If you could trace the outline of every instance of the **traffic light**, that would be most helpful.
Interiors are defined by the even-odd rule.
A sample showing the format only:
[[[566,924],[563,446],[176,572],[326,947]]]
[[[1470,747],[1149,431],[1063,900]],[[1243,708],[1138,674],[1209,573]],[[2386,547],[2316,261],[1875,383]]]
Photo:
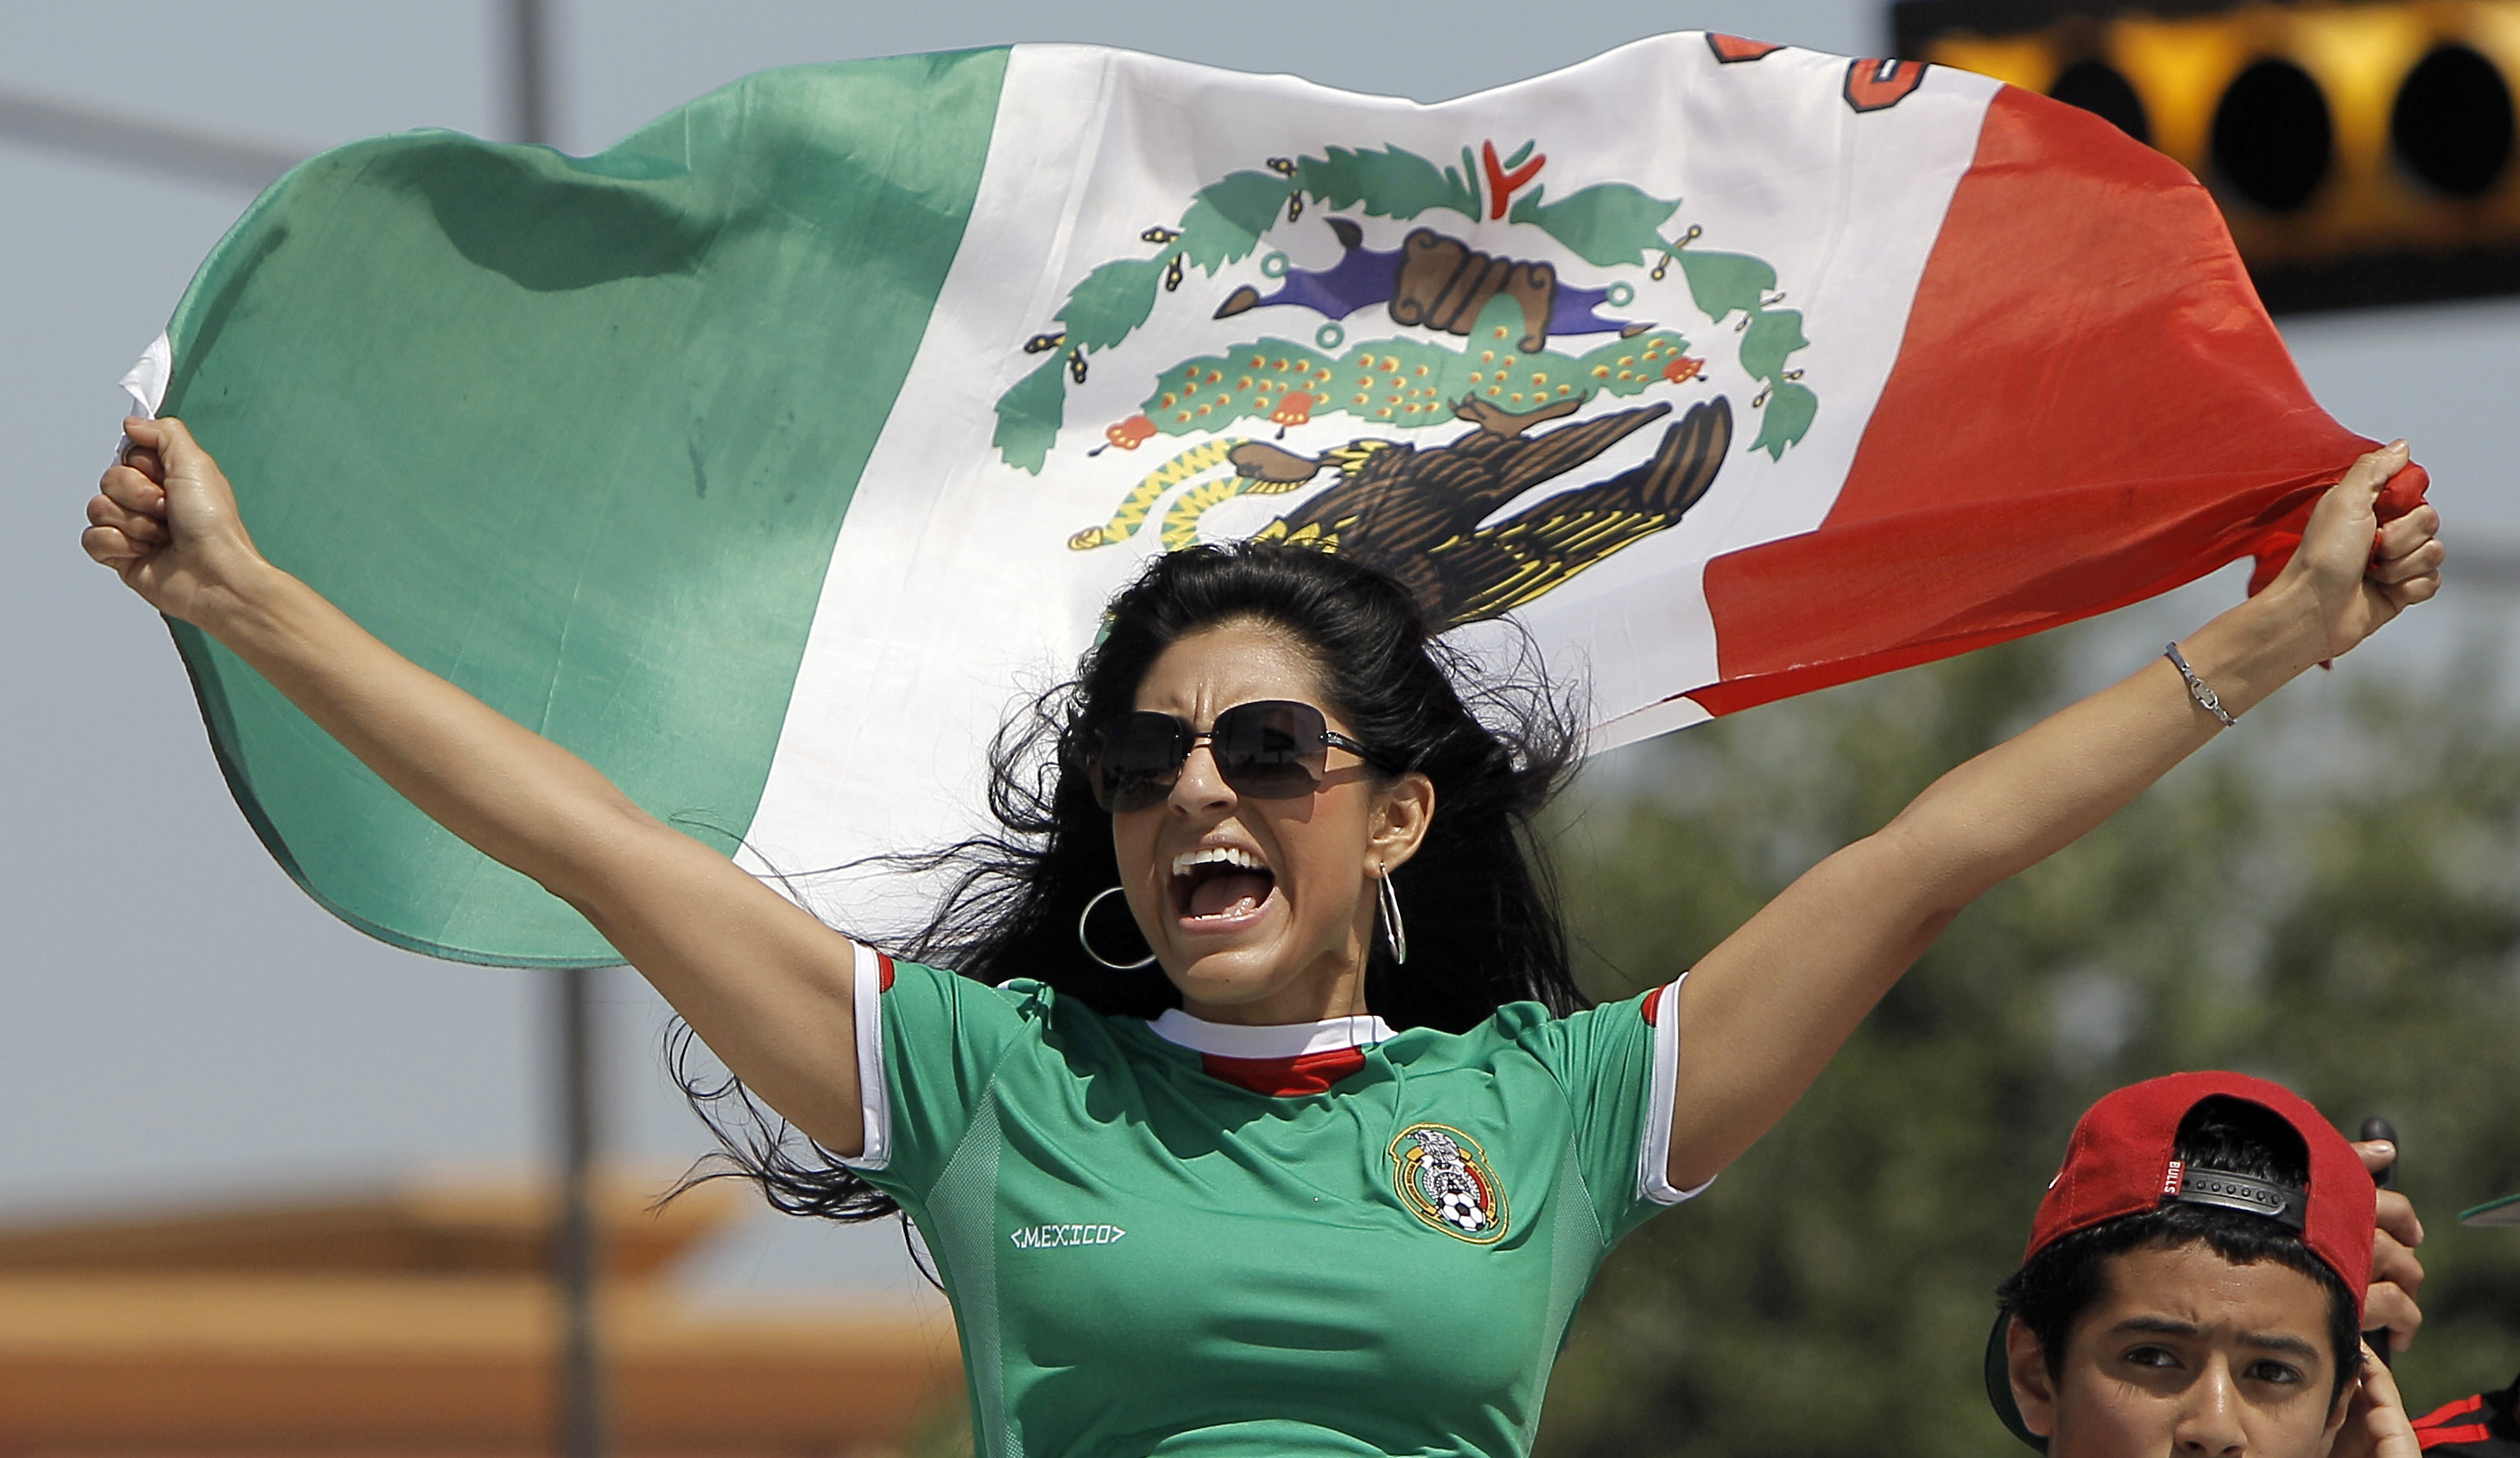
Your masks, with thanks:
[[[2520,89],[2520,0],[2423,0],[2284,5],[2158,0],[2147,6],[2058,0],[1897,0],[1892,21],[1899,55],[1987,74],[2087,108],[2180,161],[2212,190],[2268,306],[2279,312],[2520,292],[2520,162],[2515,162],[2515,89]]]

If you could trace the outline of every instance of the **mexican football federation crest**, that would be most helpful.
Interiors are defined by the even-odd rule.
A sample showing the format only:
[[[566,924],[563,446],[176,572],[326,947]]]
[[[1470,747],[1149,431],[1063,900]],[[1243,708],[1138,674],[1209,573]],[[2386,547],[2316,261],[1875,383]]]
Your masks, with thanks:
[[[1396,1190],[1404,1204],[1426,1224],[1471,1244],[1491,1245],[1507,1234],[1508,1215],[1505,1195],[1477,1141],[1460,1131],[1441,1124],[1418,1123],[1403,1131],[1388,1148]]]

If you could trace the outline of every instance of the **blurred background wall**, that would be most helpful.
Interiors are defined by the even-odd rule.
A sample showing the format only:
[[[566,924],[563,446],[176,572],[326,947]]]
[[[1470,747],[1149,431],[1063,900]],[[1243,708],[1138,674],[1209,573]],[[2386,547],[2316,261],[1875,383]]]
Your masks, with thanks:
[[[2344,1123],[2385,1112],[2405,1134],[2410,1189],[2430,1220],[2434,1326],[2401,1370],[2418,1405],[2505,1382],[2520,1363],[2520,1234],[2458,1230],[2452,1210],[2520,1186],[2520,998],[2519,728],[2508,698],[2512,597],[2457,578],[2442,602],[2279,701],[2100,835],[1965,915],[1778,1132],[1704,1198],[1634,1241],[1586,1311],[1552,1395],[1547,1441],[1557,1452],[1783,1454],[2003,1452],[1975,1386],[1990,1286],[2008,1268],[2074,1113],[2109,1085],[2175,1068],[2220,1063],[2288,1079]],[[195,264],[249,199],[244,191],[0,140],[0,1220],[83,1224],[104,1211],[135,1220],[306,1192],[374,1190],[444,1166],[526,1168],[550,1146],[543,997],[528,976],[427,961],[365,940],[307,902],[261,851],[225,795],[162,626],[76,552],[80,508],[112,441],[117,377],[162,323]],[[1565,817],[1567,869],[1596,989],[1607,994],[1672,974],[1826,848],[1875,826],[1936,772],[2068,696],[2130,670],[2240,591],[2228,573],[2112,618],[1995,653],[1768,708],[1604,761]],[[1847,53],[1881,53],[1888,17],[1872,0],[1749,0],[1221,9],[1151,0],[900,5],[577,0],[554,8],[555,137],[582,153],[724,81],[774,65],[1031,39],[1085,40],[1433,100],[1530,75],[1662,29],[1706,26]],[[506,124],[501,4],[147,1],[108,7],[0,0],[0,88],[302,153],[375,132],[432,124],[498,136]],[[2284,330],[2320,399],[2358,431],[2412,438],[2458,545],[2520,545],[2519,300],[2303,316]],[[740,1216],[669,1276],[691,1301],[936,1312],[893,1228],[843,1229]],[[606,1115],[616,1151],[673,1166],[706,1146],[658,1068],[662,1007],[623,975],[603,982]]]

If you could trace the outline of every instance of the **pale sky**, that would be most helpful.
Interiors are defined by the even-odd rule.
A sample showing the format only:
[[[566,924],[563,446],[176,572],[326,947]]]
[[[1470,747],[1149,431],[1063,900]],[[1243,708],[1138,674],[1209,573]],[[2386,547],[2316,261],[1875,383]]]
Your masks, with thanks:
[[[114,435],[118,376],[161,326],[198,262],[249,199],[0,140],[0,1211],[161,1207],[227,1191],[364,1181],[424,1164],[524,1161],[545,1146],[540,978],[430,961],[367,940],[307,901],[261,850],[219,780],[177,657],[158,619],[77,552],[78,516]],[[1660,29],[1711,27],[1842,52],[1878,52],[1886,8],[1857,0],[1673,0],[1606,3],[1217,8],[1169,0],[940,0],[886,6],[715,0],[708,4],[560,3],[558,140],[584,153],[738,75],[778,65],[1029,40],[1090,41],[1431,101],[1536,74]],[[500,7],[478,3],[125,3],[110,6],[0,0],[0,91],[49,96],[310,152],[376,132],[427,125],[501,134]],[[2330,411],[2366,434],[2410,436],[2457,533],[2520,545],[2520,431],[2510,394],[2520,376],[2520,301],[2328,317],[2286,326],[2305,372]],[[716,1258],[711,1286],[742,1292],[908,1283],[890,1231],[849,1241],[799,1222],[762,1220]],[[632,1154],[679,1161],[700,1152],[703,1137],[656,1071],[660,1004],[625,976],[608,992],[613,1135]],[[2455,590],[2388,656],[2367,651],[2305,693],[2339,693],[2363,676],[2437,663],[2459,638],[2497,632],[2517,599]],[[2203,615],[2237,590],[2216,578],[2103,639],[2110,674],[2137,666],[2154,622]]]

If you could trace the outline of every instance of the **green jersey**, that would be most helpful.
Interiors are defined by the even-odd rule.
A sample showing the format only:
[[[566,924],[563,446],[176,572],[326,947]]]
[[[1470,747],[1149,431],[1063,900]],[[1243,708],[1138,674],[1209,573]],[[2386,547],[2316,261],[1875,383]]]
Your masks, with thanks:
[[[1372,1017],[1291,1027],[1224,1027],[1172,1012],[1157,1021],[1105,1017],[1026,980],[996,986],[862,951],[857,1008],[867,1146],[852,1165],[901,1203],[925,1238],[958,1317],[978,1450],[989,1458],[1063,1455],[1509,1455],[1526,1453],[1538,1425],[1547,1376],[1576,1304],[1613,1242],[1687,1194],[1667,1184],[1669,1117],[1679,1044],[1669,988],[1559,1019],[1531,1002],[1508,1006],[1467,1033],[1389,1029]]]

